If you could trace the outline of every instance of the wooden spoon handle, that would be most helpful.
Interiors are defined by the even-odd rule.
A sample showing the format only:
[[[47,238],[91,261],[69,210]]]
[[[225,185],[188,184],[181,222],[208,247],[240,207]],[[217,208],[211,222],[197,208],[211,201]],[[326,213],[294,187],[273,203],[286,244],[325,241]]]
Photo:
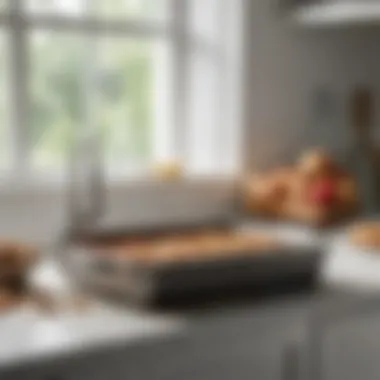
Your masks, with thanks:
[[[374,114],[374,101],[373,96],[370,90],[364,87],[355,89],[355,90],[351,99],[350,109],[351,113],[351,122],[355,138],[358,143],[362,143],[367,147],[373,146],[372,145],[371,133],[373,128]]]

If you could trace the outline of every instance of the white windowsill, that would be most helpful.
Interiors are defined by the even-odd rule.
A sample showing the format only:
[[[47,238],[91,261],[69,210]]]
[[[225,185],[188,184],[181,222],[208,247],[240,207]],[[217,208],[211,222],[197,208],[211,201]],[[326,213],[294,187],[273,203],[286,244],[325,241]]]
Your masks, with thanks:
[[[228,186],[233,185],[236,181],[237,175],[191,175],[176,179],[161,179],[147,172],[140,172],[139,174],[115,175],[109,175],[106,180],[108,189],[126,189],[167,187],[168,188],[191,188],[217,185],[218,186]],[[48,192],[59,192],[68,187],[69,183],[66,176],[42,173],[38,175],[19,177],[4,172],[0,174],[0,194],[9,192],[33,193],[37,191]]]
[[[106,192],[106,213],[98,224],[106,227],[113,226],[168,224],[214,219],[227,214],[232,210],[235,181],[230,178],[209,178],[201,177],[176,181],[155,181],[151,177],[125,181],[120,179],[112,181],[108,184]],[[45,178],[45,181],[15,181],[9,180],[0,182],[0,238],[14,238],[42,244],[51,243],[62,231],[68,220],[68,189],[62,180],[49,180]]]

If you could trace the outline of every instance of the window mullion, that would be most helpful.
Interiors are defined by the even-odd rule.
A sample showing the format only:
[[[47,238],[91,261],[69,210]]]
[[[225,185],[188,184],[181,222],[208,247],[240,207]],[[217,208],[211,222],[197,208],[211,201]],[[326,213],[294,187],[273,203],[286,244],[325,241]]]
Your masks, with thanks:
[[[173,57],[173,72],[174,78],[173,83],[174,87],[173,92],[173,108],[174,134],[173,141],[175,156],[179,160],[185,163],[186,159],[186,140],[188,120],[187,113],[188,98],[189,48],[189,34],[188,30],[189,24],[189,0],[172,0],[173,18],[173,36],[172,34],[174,48]]]
[[[28,77],[29,61],[27,41],[27,32],[26,25],[22,16],[22,10],[23,0],[12,0],[11,5],[10,38],[11,38],[10,53],[12,65],[11,74],[12,100],[12,108],[11,113],[13,137],[12,145],[14,172],[17,173],[17,180],[26,176],[29,170],[30,146],[28,123],[29,122],[28,91]]]
[[[99,45],[100,39],[99,32],[97,31],[86,30],[84,34],[84,45],[81,70],[83,71],[82,91],[83,107],[83,124],[82,128],[84,133],[87,135],[94,135],[96,132],[97,120],[95,111],[98,105],[97,82],[99,68],[97,63],[99,58]],[[84,18],[85,23],[91,15],[91,1],[87,0],[86,3],[86,14]]]
[[[228,30],[223,39],[225,43],[223,58],[223,67],[221,77],[224,78],[222,83],[224,96],[222,107],[225,111],[224,116],[224,147],[228,152],[226,166],[229,172],[235,173],[242,169],[243,159],[243,140],[244,121],[243,108],[243,91],[245,75],[244,58],[244,35],[245,27],[243,10],[244,8],[244,0],[224,0],[224,14],[225,24],[228,25]]]
[[[83,74],[81,86],[82,102],[82,124],[78,126],[73,156],[70,157],[71,163],[70,179],[69,217],[72,223],[83,223],[94,222],[102,215],[103,211],[104,201],[103,197],[104,165],[102,154],[103,153],[100,138],[100,132],[96,112],[99,100],[97,89],[98,66],[97,61],[99,57],[99,36],[98,32],[88,31],[84,35],[84,43],[81,69]],[[90,9],[87,2],[88,18]]]
[[[230,93],[229,72],[227,58],[227,47],[230,30],[229,14],[228,9],[228,0],[223,0],[219,2],[217,20],[218,24],[219,38],[218,44],[221,53],[220,60],[218,63],[217,83],[217,93],[214,94],[217,100],[217,109],[218,111],[215,119],[216,123],[214,127],[214,135],[216,147],[215,146],[216,154],[214,160],[214,167],[221,172],[217,174],[226,174],[225,172],[231,159],[231,148],[230,150],[232,136],[229,135],[228,126],[229,109],[230,101],[228,94]]]

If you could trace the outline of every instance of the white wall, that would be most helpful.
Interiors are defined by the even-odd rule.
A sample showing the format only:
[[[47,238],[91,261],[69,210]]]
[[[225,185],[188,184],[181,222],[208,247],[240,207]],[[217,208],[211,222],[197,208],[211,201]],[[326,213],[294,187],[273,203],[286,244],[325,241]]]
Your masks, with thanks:
[[[246,0],[247,44],[248,48],[246,102],[247,158],[249,168],[258,169],[268,167],[286,159],[292,159],[307,145],[321,144],[338,151],[346,150],[349,137],[349,128],[346,122],[346,106],[348,91],[357,84],[371,85],[376,92],[380,86],[380,27],[320,30],[309,30],[293,25],[278,13],[278,3],[282,0]],[[329,86],[337,98],[339,106],[339,119],[330,129],[316,130],[309,120],[310,101],[311,91],[317,86]]]

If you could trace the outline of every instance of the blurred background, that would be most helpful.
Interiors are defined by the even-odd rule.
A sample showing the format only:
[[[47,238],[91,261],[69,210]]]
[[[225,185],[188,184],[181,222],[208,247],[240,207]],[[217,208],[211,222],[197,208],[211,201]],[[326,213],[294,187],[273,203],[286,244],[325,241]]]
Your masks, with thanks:
[[[377,220],[380,203],[379,78],[380,2],[376,0],[0,0],[0,339],[0,379],[64,380],[179,379],[311,379],[379,379],[380,369],[376,356],[380,349],[378,315],[380,224]]]

